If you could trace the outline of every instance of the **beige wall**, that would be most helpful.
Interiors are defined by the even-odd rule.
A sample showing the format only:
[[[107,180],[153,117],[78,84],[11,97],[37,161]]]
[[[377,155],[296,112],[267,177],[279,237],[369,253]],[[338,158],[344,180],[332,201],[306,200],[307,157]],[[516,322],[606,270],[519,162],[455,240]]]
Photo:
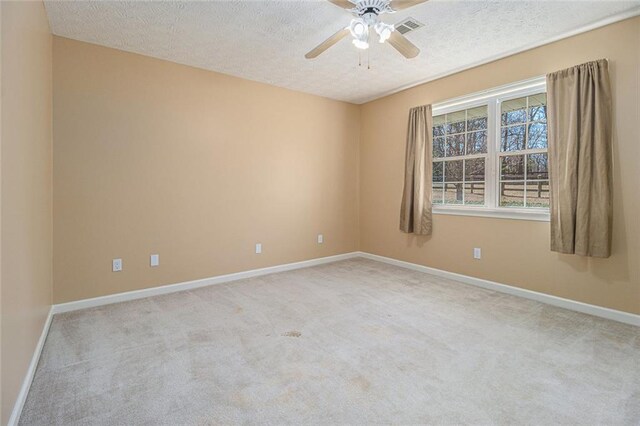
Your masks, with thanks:
[[[588,303],[640,314],[640,170],[639,104],[640,54],[640,18],[633,18],[419,86],[362,106],[362,131],[360,149],[360,249],[365,251]],[[402,191],[406,126],[409,107],[436,102],[533,77],[598,58],[610,59],[614,100],[615,129],[614,142],[614,215],[613,256],[608,259],[592,259],[549,252],[549,223],[446,215],[434,215],[433,235],[428,238],[417,238],[405,235],[398,230],[399,210]],[[472,258],[472,247],[481,247],[483,258],[479,261]]]
[[[90,44],[54,37],[54,303],[59,303],[353,251],[358,245],[357,176],[360,107]],[[111,273],[111,259],[122,257],[124,272]],[[149,267],[149,254],[160,253],[160,267]],[[256,256],[253,244],[261,241],[264,253]],[[317,245],[316,234],[324,233],[325,244]]]
[[[1,354],[2,424],[7,422],[42,330],[51,303],[52,281],[52,140],[51,101],[52,41],[43,4],[39,2],[2,2],[1,47],[1,186],[1,299],[2,303]]]
[[[631,182],[638,182],[638,120],[639,18],[635,18],[444,78],[359,107],[132,54],[60,38],[54,38],[54,301],[58,303],[351,251],[357,249],[625,311],[640,313],[638,197]],[[416,239],[398,232],[398,213],[401,194],[407,112],[411,106],[443,100],[535,76],[600,57],[610,58],[615,98],[615,206],[614,255],[609,259],[588,259],[549,252],[549,223],[436,215],[433,237]],[[112,274],[110,261],[115,257],[124,258],[124,272]],[[160,253],[161,267],[149,268],[149,254]],[[473,261],[470,250],[483,247],[483,260]],[[252,246],[258,241],[264,244],[264,254],[255,256]],[[314,240],[319,232],[325,233],[326,243],[320,246]]]

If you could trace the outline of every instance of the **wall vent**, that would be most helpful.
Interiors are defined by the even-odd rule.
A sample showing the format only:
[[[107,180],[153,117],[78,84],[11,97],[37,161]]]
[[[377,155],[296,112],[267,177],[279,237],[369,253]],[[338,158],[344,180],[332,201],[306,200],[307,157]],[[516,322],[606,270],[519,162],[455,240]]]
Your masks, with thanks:
[[[425,25],[413,18],[408,18],[395,25],[395,29],[401,34],[404,35],[408,33],[424,26]]]

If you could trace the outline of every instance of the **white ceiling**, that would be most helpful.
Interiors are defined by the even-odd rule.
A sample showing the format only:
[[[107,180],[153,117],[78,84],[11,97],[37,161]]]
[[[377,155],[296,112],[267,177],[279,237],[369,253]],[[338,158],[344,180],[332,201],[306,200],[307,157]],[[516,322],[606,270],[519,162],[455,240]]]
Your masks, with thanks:
[[[228,0],[206,2],[154,1],[150,2],[92,1],[45,1],[52,32],[57,35],[150,56],[344,101],[362,103],[401,89],[582,31],[640,13],[640,0],[559,1],[523,0],[479,1],[434,0],[383,18],[387,23],[396,23],[410,15],[426,25],[406,36],[423,51],[417,58],[408,61],[388,45],[373,44],[369,50],[371,69],[358,65],[358,51],[346,38],[314,60],[305,59],[304,54],[350,21],[349,13],[324,0]]]

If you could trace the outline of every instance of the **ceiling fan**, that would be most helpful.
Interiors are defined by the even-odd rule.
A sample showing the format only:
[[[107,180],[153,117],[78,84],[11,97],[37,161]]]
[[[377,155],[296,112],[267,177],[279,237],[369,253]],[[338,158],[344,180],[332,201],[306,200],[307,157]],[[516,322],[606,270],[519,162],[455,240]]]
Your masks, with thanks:
[[[381,22],[380,15],[387,13],[394,13],[425,2],[428,0],[327,0],[337,6],[345,9],[355,16],[348,27],[341,29],[305,55],[307,59],[315,58],[349,34],[353,37],[352,43],[359,49],[368,49],[371,29],[377,33],[380,44],[388,41],[390,45],[408,59],[416,57],[421,51],[400,33],[396,31],[394,25]]]

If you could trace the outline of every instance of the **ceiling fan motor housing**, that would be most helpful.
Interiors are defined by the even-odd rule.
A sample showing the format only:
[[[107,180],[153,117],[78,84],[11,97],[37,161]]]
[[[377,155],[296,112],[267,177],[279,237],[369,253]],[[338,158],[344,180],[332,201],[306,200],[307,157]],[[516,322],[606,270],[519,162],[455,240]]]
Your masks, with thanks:
[[[393,13],[394,11],[390,6],[390,0],[360,0],[355,3],[353,11],[357,15],[364,19],[367,23],[371,25],[375,24],[378,20],[378,15],[385,13]]]

